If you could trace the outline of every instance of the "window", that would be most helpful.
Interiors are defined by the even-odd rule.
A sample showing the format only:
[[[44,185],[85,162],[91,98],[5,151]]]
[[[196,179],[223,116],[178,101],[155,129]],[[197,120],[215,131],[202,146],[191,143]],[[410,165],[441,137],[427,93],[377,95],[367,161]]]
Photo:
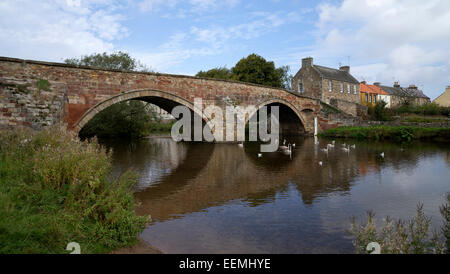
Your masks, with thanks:
[[[376,103],[376,95],[374,95],[373,100],[374,103]]]
[[[340,91],[342,94],[343,90],[343,82],[340,82]]]
[[[329,80],[328,81],[329,92],[332,92],[332,82],[333,81]]]
[[[354,86],[354,94],[357,94],[357,88],[355,83]]]
[[[347,93],[350,93],[350,84],[347,83]]]
[[[365,101],[368,102],[368,94],[366,92],[365,97]]]
[[[369,102],[372,102],[372,94],[370,94],[369,98]]]
[[[303,93],[303,84],[301,83],[299,83],[298,86],[299,93]]]

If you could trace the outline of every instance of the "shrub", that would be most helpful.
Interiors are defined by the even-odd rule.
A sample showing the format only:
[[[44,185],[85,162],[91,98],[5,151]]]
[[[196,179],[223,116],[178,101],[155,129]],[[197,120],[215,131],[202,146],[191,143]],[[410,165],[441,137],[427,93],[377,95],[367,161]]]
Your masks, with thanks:
[[[381,253],[396,254],[440,254],[445,253],[445,247],[437,231],[430,233],[430,219],[424,215],[422,205],[417,206],[417,212],[415,217],[407,222],[400,220],[396,220],[386,217],[384,221],[385,225],[379,232],[377,228],[375,221],[373,212],[366,213],[368,218],[367,223],[356,224],[355,218],[352,217],[350,233],[354,236],[353,244],[357,253],[367,253],[366,248],[369,243],[374,242],[378,243],[381,247]]]
[[[373,111],[373,118],[378,121],[385,121],[390,120],[390,118],[387,113],[386,108],[387,103],[381,100],[376,103],[376,104],[373,108],[372,113]]]
[[[446,243],[447,253],[450,253],[450,193],[448,193],[447,196],[447,203],[440,207],[440,211],[442,215],[444,218],[444,222],[443,226],[442,231],[446,239]]]
[[[111,160],[110,155],[94,140],[90,142],[83,142],[73,138],[70,134],[59,128],[52,128],[37,133],[29,130],[6,131],[0,133],[0,240],[0,253],[66,253],[65,246],[72,241],[80,243],[82,253],[104,253],[123,246],[131,245],[136,241],[136,237],[145,225],[147,218],[135,216],[133,195],[131,189],[137,178],[135,173],[127,172],[116,179],[110,178]]]

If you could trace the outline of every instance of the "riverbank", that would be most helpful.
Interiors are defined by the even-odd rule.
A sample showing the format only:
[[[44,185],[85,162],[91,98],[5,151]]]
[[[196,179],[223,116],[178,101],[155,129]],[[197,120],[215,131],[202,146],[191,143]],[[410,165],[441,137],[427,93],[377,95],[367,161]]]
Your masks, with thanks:
[[[0,253],[68,253],[65,248],[70,241],[80,243],[81,253],[108,253],[123,247],[131,246],[138,242],[137,237],[143,229],[148,220],[146,216],[137,216],[134,211],[135,204],[131,187],[138,180],[134,172],[126,172],[118,178],[110,178],[111,158],[97,142],[81,142],[62,129],[54,128],[36,132],[29,130],[0,131],[0,243]]]
[[[373,126],[346,126],[327,130],[319,134],[320,137],[337,138],[373,139],[378,140],[412,141],[413,140],[435,140],[439,141],[450,142],[450,128],[438,127],[429,127],[409,126],[375,125]]]

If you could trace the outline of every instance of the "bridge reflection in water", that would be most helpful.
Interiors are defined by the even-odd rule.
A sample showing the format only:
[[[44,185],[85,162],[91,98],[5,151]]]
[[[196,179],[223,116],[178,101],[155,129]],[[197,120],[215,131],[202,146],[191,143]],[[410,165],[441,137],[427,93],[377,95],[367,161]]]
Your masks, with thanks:
[[[342,150],[339,142],[327,154],[320,150],[326,146],[325,139],[315,146],[313,138],[299,138],[287,140],[297,144],[291,158],[279,152],[264,154],[262,158],[258,158],[259,144],[246,144],[244,148],[231,144],[175,143],[169,138],[153,138],[127,145],[111,144],[114,149],[114,171],[116,175],[131,167],[141,174],[136,196],[141,205],[136,209],[138,214],[151,214],[153,220],[140,237],[166,253],[345,253],[354,251],[347,231],[351,216],[363,217],[366,210],[374,210],[379,218],[386,216],[408,218],[412,216],[418,203],[424,203],[425,212],[433,218],[433,226],[438,227],[441,222],[438,206],[445,202],[443,193],[450,190],[450,185],[447,179],[450,175],[449,147],[438,147],[431,144],[422,144],[403,148],[399,145],[384,143],[371,144],[359,143],[348,153]]]

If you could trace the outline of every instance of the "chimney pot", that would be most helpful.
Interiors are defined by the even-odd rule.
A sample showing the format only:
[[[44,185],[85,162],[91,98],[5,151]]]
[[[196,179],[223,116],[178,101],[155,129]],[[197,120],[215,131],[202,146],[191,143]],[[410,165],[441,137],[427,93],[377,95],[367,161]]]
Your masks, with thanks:
[[[394,85],[393,86],[397,88],[399,88],[400,87],[399,82],[394,82]]]
[[[350,67],[348,66],[342,66],[338,69],[340,70],[343,71],[347,71],[345,72],[350,73]]]
[[[365,80],[360,83],[365,84],[366,84],[366,81]]]
[[[313,65],[313,58],[311,57],[306,57],[308,58],[303,58],[302,61],[302,67],[312,67]]]
[[[411,89],[417,89],[417,88],[414,84],[410,84],[409,87]]]
[[[374,82],[373,85],[378,86],[380,86],[380,82]]]

